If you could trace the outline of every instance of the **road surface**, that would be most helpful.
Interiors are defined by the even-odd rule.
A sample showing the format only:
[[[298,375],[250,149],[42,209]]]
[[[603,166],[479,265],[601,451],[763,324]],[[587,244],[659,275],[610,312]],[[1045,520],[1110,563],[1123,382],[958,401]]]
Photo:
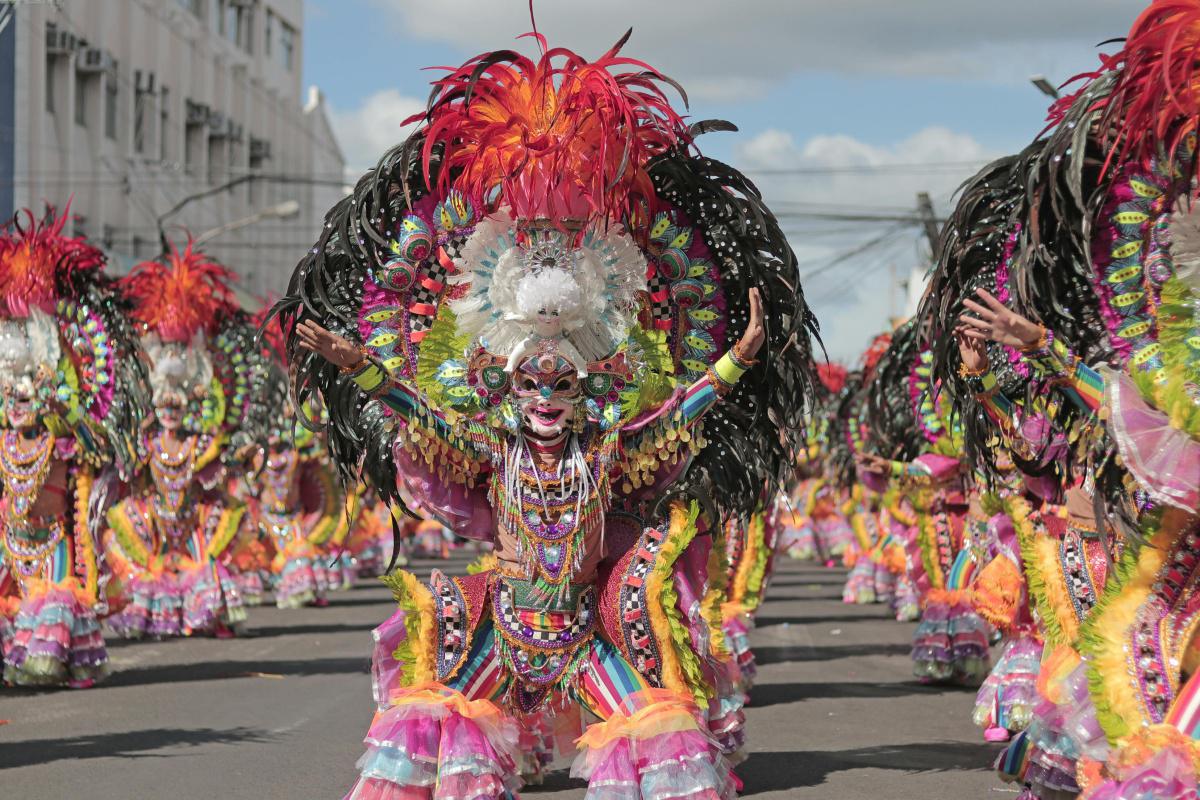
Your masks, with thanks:
[[[389,593],[374,580],[333,596],[330,607],[283,611],[270,607],[251,608],[246,637],[233,640],[198,639],[109,644],[115,672],[108,682],[92,690],[35,692],[0,688],[0,780],[5,796],[42,800],[90,800],[251,798],[255,800],[326,800],[340,797],[352,782],[362,736],[372,713],[368,667],[371,629],[392,612]],[[996,751],[970,723],[973,690],[925,687],[910,678],[907,644],[913,625],[894,622],[879,606],[845,606],[839,601],[843,572],[785,560],[781,563],[752,639],[760,671],[748,711],[748,758],[739,768],[746,797],[896,800],[960,797],[1006,797],[1017,793],[997,783],[988,767]],[[584,797],[582,786],[563,769],[551,774],[543,787],[521,794],[528,800],[573,800]],[[431,563],[419,561],[415,570],[424,576]]]

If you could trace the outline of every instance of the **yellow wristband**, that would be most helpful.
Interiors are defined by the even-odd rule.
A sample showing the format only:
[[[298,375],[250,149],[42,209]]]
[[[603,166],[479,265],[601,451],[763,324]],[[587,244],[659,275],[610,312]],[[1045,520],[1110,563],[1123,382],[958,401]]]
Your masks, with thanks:
[[[734,361],[730,354],[726,352],[718,361],[714,367],[714,371],[720,380],[731,386],[737,383],[740,378],[745,374],[746,370],[738,366]]]
[[[372,362],[368,362],[368,364],[352,375],[352,379],[362,390],[368,394],[372,394],[378,390],[386,382],[386,374],[379,366]]]

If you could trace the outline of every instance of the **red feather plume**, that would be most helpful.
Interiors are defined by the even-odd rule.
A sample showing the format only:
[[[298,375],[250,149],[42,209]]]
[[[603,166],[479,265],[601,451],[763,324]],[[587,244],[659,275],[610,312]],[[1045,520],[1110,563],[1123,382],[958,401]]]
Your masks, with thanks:
[[[1200,113],[1200,0],[1154,0],[1134,23],[1121,52],[1105,60],[1105,66],[1120,66],[1121,74],[1104,104],[1100,128],[1109,145],[1106,166],[1132,159],[1147,159],[1157,156],[1162,145],[1168,154],[1174,153],[1184,137],[1196,134]]]
[[[886,352],[890,346],[892,341],[892,332],[885,332],[876,336],[863,354],[863,364],[864,378],[868,379],[873,372],[879,361]]]
[[[69,237],[62,234],[69,212],[69,204],[61,217],[48,205],[42,220],[36,220],[31,210],[25,209],[15,215],[0,238],[0,316],[11,318],[26,318],[33,308],[52,313],[59,297],[70,285],[74,274],[104,269],[105,259],[104,253],[80,237]]]
[[[120,283],[134,304],[133,318],[165,341],[189,342],[198,330],[211,334],[224,314],[237,308],[230,284],[235,278],[234,273],[193,248],[191,240],[182,252],[175,249],[163,260],[146,261],[137,265]]]
[[[819,379],[829,392],[835,394],[843,388],[847,380],[848,370],[844,365],[834,362],[817,363],[816,368]]]
[[[645,164],[687,138],[685,123],[669,102],[661,84],[675,84],[645,63],[617,55],[629,34],[594,63],[564,48],[545,50],[537,61],[510,51],[479,55],[436,82],[427,112],[408,121],[424,120],[423,163],[428,182],[434,148],[444,146],[442,167],[437,178],[437,190],[444,195],[452,186],[469,196],[509,203],[518,218],[623,219],[637,202],[655,197]]]

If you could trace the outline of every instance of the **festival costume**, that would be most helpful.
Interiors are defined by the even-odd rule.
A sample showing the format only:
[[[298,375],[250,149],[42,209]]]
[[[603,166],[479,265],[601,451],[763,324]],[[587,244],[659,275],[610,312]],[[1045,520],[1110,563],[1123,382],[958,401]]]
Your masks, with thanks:
[[[710,534],[722,512],[749,514],[789,461],[788,425],[799,423],[797,402],[808,387],[807,312],[795,285],[778,279],[796,263],[782,234],[745,179],[726,166],[690,152],[691,138],[722,123],[684,127],[660,91],[656,72],[618,55],[619,46],[592,63],[559,48],[533,61],[508,52],[481,56],[438,82],[423,125],[329,215],[330,227],[297,271],[294,285],[322,283],[324,290],[290,296],[281,307],[287,325],[314,318],[363,343],[363,360],[344,375],[318,357],[295,354],[298,396],[318,390],[331,414],[331,450],[345,472],[358,467],[361,455],[380,498],[397,503],[397,477],[418,505],[460,537],[494,541],[496,568],[453,580],[435,572],[428,587],[403,571],[387,577],[401,608],[375,632],[376,717],[351,797],[503,797],[520,786],[518,744],[543,729],[541,711],[580,704],[602,719],[583,734],[574,773],[589,780],[589,798],[732,797],[734,784],[713,726],[720,616],[688,615],[688,608],[709,608]],[[760,286],[771,319],[791,319],[770,332],[771,358],[738,383],[751,364],[725,351],[747,319],[745,286]],[[350,330],[323,298],[350,297],[358,328]],[[528,320],[557,314],[560,333],[529,338]],[[779,416],[750,423],[747,404],[771,406]],[[734,453],[760,453],[753,465],[735,463]],[[711,514],[688,495],[713,498]],[[356,446],[340,436],[343,430],[357,431]],[[740,277],[727,285],[730,264]]]
[[[232,274],[189,246],[183,251],[174,251],[162,261],[142,262],[122,282],[134,300],[133,317],[143,326],[143,342],[152,365],[151,378],[159,424],[146,427],[139,445],[143,476],[132,488],[130,496],[109,511],[105,541],[109,563],[119,582],[119,596],[124,607],[108,621],[121,636],[135,638],[230,632],[246,618],[240,591],[228,565],[242,527],[245,506],[227,493],[227,463],[241,470],[239,451],[260,441],[269,414],[263,393],[267,370],[254,342],[255,330],[251,319],[236,307],[227,284]],[[161,423],[164,413],[178,417],[178,427],[169,429]]]
[[[17,216],[0,239],[0,384],[0,474],[4,492],[0,504],[0,623],[4,683],[25,686],[66,685],[85,688],[108,675],[107,653],[97,617],[105,606],[98,552],[98,520],[130,465],[133,437],[145,412],[148,392],[135,337],[125,315],[122,297],[103,276],[104,255],[81,239],[62,235],[65,220],[50,209],[40,222],[29,212]]]

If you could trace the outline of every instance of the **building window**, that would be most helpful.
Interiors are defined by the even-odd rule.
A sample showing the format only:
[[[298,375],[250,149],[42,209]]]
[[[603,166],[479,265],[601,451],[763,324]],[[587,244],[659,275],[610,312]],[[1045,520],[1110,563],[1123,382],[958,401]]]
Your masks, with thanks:
[[[176,0],[179,6],[180,6],[191,13],[196,16],[200,16],[201,9],[200,4],[200,0]]]
[[[107,138],[115,140],[117,136],[118,108],[118,86],[116,78],[116,70],[114,66],[113,71],[105,76],[105,134]]]
[[[170,157],[169,141],[171,137],[169,132],[170,118],[169,110],[170,106],[169,97],[170,99],[169,90],[165,87],[160,89],[159,101],[160,117],[159,140],[159,157],[161,161],[168,161]]]
[[[268,58],[272,57],[273,49],[273,41],[276,34],[276,18],[273,10],[267,9],[266,13],[264,29],[264,53]]]
[[[296,31],[288,23],[280,21],[280,52],[281,62],[286,69],[292,70],[294,66],[295,54],[295,47]]]

